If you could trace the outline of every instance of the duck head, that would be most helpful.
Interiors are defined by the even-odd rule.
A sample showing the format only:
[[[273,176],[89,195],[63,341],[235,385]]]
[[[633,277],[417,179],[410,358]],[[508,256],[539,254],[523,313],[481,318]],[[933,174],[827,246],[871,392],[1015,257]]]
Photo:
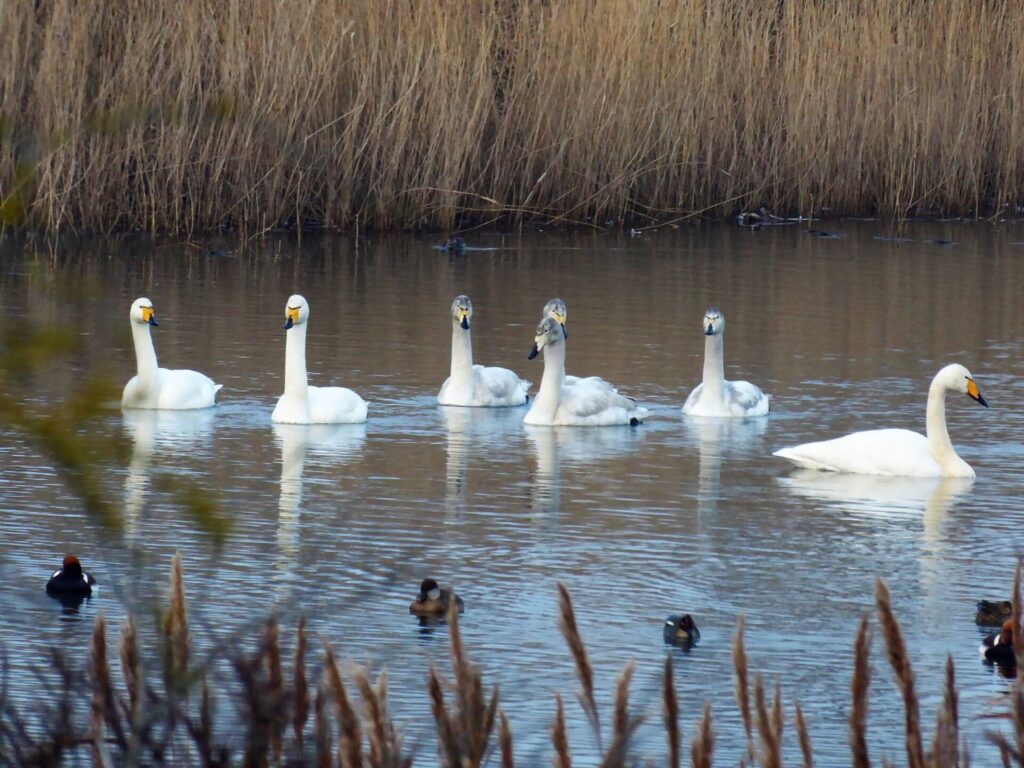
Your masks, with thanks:
[[[152,302],[147,298],[142,297],[135,300],[131,306],[130,315],[131,322],[154,326],[158,326]]]
[[[470,327],[470,322],[473,312],[471,301],[467,295],[459,295],[454,300],[451,306],[451,313],[454,320],[464,329],[468,330]]]
[[[291,295],[286,304],[286,321],[284,325],[284,329],[288,330],[307,321],[309,314],[309,305],[302,295]]]
[[[441,590],[435,579],[427,578],[422,580],[419,593],[417,597],[417,602],[425,602],[428,600],[438,600],[441,595]]]
[[[561,325],[564,337],[568,336],[566,325],[567,319],[567,309],[564,301],[559,298],[553,298],[548,301],[543,310],[542,315],[553,319]]]
[[[68,555],[63,559],[62,568],[63,573],[70,577],[81,577],[83,573],[81,564],[77,557],[73,555]]]
[[[535,342],[527,358],[533,360],[544,348],[563,342],[565,336],[561,324],[551,317],[545,317],[541,321],[537,328],[535,335]]]

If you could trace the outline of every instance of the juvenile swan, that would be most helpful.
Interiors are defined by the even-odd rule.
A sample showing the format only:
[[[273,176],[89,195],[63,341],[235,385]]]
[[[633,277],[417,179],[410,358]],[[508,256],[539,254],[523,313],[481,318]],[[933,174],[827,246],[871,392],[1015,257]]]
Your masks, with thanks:
[[[963,393],[987,407],[969,371],[962,365],[952,364],[944,367],[936,374],[929,388],[926,416],[926,437],[918,433],[902,429],[883,429],[857,432],[837,439],[805,444],[776,451],[774,455],[787,459],[799,466],[812,469],[863,474],[894,476],[975,478],[975,471],[956,454],[948,434],[945,415],[945,397],[947,391]]]
[[[682,409],[684,414],[702,417],[748,417],[766,415],[769,409],[769,398],[756,386],[746,381],[728,381],[724,380],[723,337],[725,325],[723,314],[718,310],[710,307],[705,313],[702,324],[705,336],[705,353],[702,383],[691,392]]]
[[[472,304],[466,295],[458,295],[451,304],[452,330],[452,351],[450,377],[444,382],[438,395],[440,405],[487,407],[518,406],[526,402],[530,383],[506,368],[488,367],[473,364],[470,323],[473,313]]]
[[[147,298],[137,298],[130,307],[130,318],[137,363],[137,373],[125,386],[122,397],[122,408],[182,410],[205,408],[215,406],[215,394],[223,385],[216,384],[208,377],[193,370],[183,369],[174,370],[159,368],[149,326],[157,326],[152,302]]]
[[[565,383],[565,335],[560,323],[546,316],[537,328],[534,345],[528,357],[533,360],[542,350],[544,354],[544,372],[539,391],[524,421],[528,425],[568,425],[589,426],[637,424],[648,415],[648,410],[638,406],[634,400],[619,394],[613,386],[598,377],[582,378],[573,383]]]
[[[280,423],[305,424],[350,423],[361,423],[367,420],[367,404],[360,396],[347,388],[335,387],[316,387],[308,385],[305,352],[306,333],[309,310],[307,301],[301,295],[291,295],[286,304],[286,341],[285,386],[284,393],[279,399],[272,415],[272,421]]]

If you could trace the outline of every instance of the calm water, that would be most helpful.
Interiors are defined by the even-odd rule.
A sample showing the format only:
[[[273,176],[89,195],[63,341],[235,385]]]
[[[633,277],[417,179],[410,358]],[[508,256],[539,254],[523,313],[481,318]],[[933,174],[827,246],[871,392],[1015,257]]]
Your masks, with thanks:
[[[1024,226],[955,223],[912,226],[901,245],[875,239],[885,226],[842,222],[843,239],[822,240],[790,227],[751,232],[730,226],[649,234],[633,240],[614,234],[478,235],[471,241],[496,248],[452,259],[414,237],[269,240],[240,253],[219,242],[180,244],[134,239],[53,249],[9,241],[1,245],[2,325],[24,320],[73,327],[87,347],[25,393],[26,399],[55,400],[94,365],[123,383],[135,372],[127,307],[140,294],[153,299],[160,325],[153,335],[162,366],[197,368],[225,385],[217,409],[190,414],[111,412],[96,428],[130,438],[131,462],[108,478],[110,492],[124,503],[124,541],[97,532],[38,454],[16,434],[0,437],[0,576],[5,584],[0,640],[10,660],[12,693],[24,705],[39,695],[31,669],[46,662],[40,649],[55,642],[83,656],[92,619],[101,609],[117,624],[132,604],[143,611],[164,593],[170,556],[181,550],[198,649],[223,641],[251,649],[261,620],[274,609],[290,624],[301,607],[313,629],[352,659],[388,668],[393,712],[425,765],[435,760],[425,675],[431,661],[446,662],[446,629],[422,630],[406,611],[420,577],[433,574],[465,596],[464,635],[488,682],[499,684],[523,763],[546,763],[555,692],[566,698],[575,756],[593,758],[596,747],[572,694],[578,684],[557,624],[556,581],[569,586],[596,673],[606,723],[616,676],[629,658],[638,662],[631,702],[652,715],[637,737],[640,754],[664,754],[657,691],[664,657],[661,622],[669,612],[691,611],[704,637],[689,655],[672,649],[687,740],[706,698],[713,702],[720,764],[734,764],[744,745],[732,692],[730,640],[738,615],[746,615],[751,668],[781,682],[787,709],[786,750],[795,755],[791,702],[802,702],[820,766],[848,764],[846,728],[852,640],[860,614],[872,610],[874,579],[888,578],[913,658],[930,735],[947,653],[956,661],[963,725],[979,765],[996,760],[981,734],[1001,723],[985,717],[1007,709],[1007,682],[978,660],[974,600],[1008,596],[1024,516],[1018,506],[1024,387]],[[640,428],[525,429],[522,410],[440,409],[433,400],[449,366],[449,303],[461,291],[473,297],[475,361],[506,366],[539,384],[543,363],[526,359],[541,306],[555,294],[569,304],[568,372],[604,376],[653,410]],[[991,409],[952,396],[947,409],[954,444],[979,475],[973,484],[793,474],[772,449],[883,424],[923,430],[926,387],[937,368],[953,360],[970,367]],[[311,306],[308,360],[312,383],[350,385],[372,404],[366,426],[285,428],[270,424],[271,408],[282,389],[285,298],[303,292]],[[698,422],[682,418],[679,406],[700,375],[703,344],[699,320],[708,304],[725,312],[727,376],[753,380],[773,396],[771,416],[748,421]],[[181,473],[215,492],[234,521],[229,544],[218,553],[153,480],[155,472]],[[876,636],[870,733],[873,753],[903,760],[902,709]],[[77,617],[66,617],[43,593],[44,580],[65,551],[77,551],[103,587]]]

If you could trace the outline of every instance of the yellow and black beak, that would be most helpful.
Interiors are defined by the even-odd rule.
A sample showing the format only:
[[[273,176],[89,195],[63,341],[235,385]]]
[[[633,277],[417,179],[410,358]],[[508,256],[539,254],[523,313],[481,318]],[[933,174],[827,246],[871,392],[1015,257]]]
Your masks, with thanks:
[[[141,307],[141,313],[143,321],[151,326],[158,326],[153,308],[151,307]]]
[[[976,384],[973,379],[968,379],[967,388],[967,395],[983,406],[988,407],[988,404],[981,394]]]
[[[284,326],[285,330],[292,328],[298,321],[299,317],[299,308],[288,307],[286,311],[286,322]]]
[[[528,355],[528,359],[531,360],[535,359],[539,353],[538,345],[535,341]]]
[[[468,330],[470,326],[468,311],[464,309],[458,309],[456,315],[461,327]]]
[[[564,338],[567,339],[568,335],[567,329],[565,324],[566,318],[564,314],[554,313],[553,318],[558,322],[562,329]]]

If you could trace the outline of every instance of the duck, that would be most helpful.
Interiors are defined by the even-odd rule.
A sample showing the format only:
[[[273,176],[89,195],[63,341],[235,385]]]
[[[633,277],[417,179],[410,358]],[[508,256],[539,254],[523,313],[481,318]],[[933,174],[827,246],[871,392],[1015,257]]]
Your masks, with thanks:
[[[573,382],[565,381],[565,335],[560,323],[550,317],[544,317],[537,328],[534,344],[527,358],[532,360],[544,351],[544,371],[539,391],[524,419],[524,424],[548,426],[587,426],[638,425],[650,414],[647,409],[638,405],[634,399],[621,395],[612,385],[598,377],[581,378]]]
[[[762,206],[756,211],[744,211],[738,214],[737,221],[740,226],[751,227],[759,227],[768,222],[771,216],[766,207]]]
[[[903,429],[881,429],[858,432],[831,440],[809,443],[776,451],[773,455],[786,459],[798,466],[810,469],[885,476],[975,478],[975,470],[956,453],[948,435],[945,413],[946,392],[965,394],[984,407],[988,407],[969,370],[960,364],[951,364],[940,369],[933,379],[929,388],[926,413],[926,435]]]
[[[987,636],[979,647],[979,653],[985,660],[1001,664],[1015,664],[1015,657],[1013,644],[1014,630],[1014,621],[1010,619],[1004,622],[1001,630],[998,634],[994,633]]]
[[[151,335],[151,327],[158,327],[153,305],[149,298],[141,297],[133,302],[130,309],[130,318],[137,363],[137,374],[129,380],[124,388],[121,403],[123,409],[137,409],[193,410],[215,406],[216,394],[222,387],[204,374],[189,369],[167,369],[158,367],[157,359]]]
[[[769,397],[757,386],[746,381],[726,381],[724,377],[724,315],[717,308],[710,308],[704,313],[702,324],[705,340],[704,362],[702,383],[692,390],[682,408],[683,414],[696,417],[737,418],[763,416],[769,412]]]
[[[466,241],[460,235],[452,235],[446,239],[445,243],[441,247],[442,250],[452,255],[461,255],[465,253],[467,246]]]
[[[426,578],[421,581],[418,597],[409,605],[409,613],[421,616],[442,616],[447,614],[450,605],[453,600],[460,614],[464,612],[465,608],[463,599],[450,590],[441,588],[434,578]]]
[[[62,567],[52,574],[46,585],[46,594],[59,597],[90,597],[94,587],[97,583],[95,578],[89,573],[84,571],[78,558],[73,555],[67,555],[63,560]]]
[[[663,638],[665,643],[688,648],[700,639],[700,632],[690,614],[668,615],[663,626]]]
[[[351,390],[343,387],[317,387],[308,385],[305,353],[307,326],[310,310],[307,300],[302,295],[291,295],[286,304],[286,349],[284,393],[280,397],[272,414],[272,421],[276,423],[303,424],[324,424],[363,423],[367,421],[368,406],[364,399]]]
[[[474,365],[470,332],[473,307],[468,295],[458,295],[453,301],[451,307],[452,329],[452,350],[450,376],[443,384],[437,397],[439,404],[449,406],[488,407],[501,407],[518,406],[526,404],[531,383],[506,368]]]
[[[992,601],[982,600],[976,603],[977,610],[975,620],[977,625],[986,626],[1002,626],[1006,620],[1012,618],[1013,609],[1011,600]]]

